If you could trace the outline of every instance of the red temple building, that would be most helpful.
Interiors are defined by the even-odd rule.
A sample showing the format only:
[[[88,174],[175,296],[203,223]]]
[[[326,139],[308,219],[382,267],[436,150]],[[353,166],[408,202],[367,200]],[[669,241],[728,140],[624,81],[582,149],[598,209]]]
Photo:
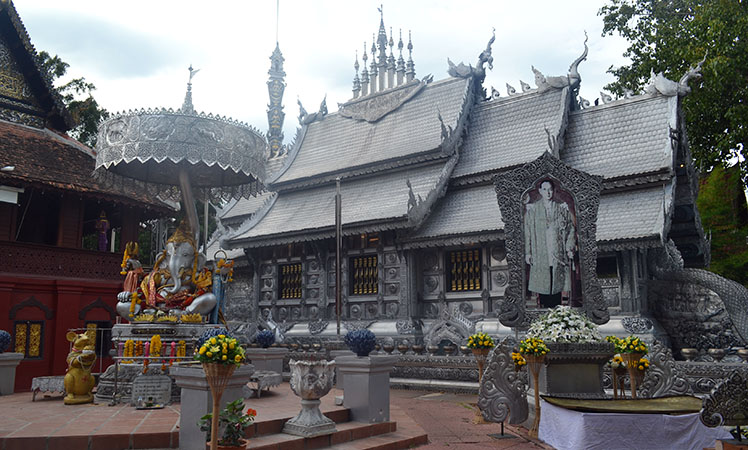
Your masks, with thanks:
[[[123,278],[119,273],[125,242],[138,240],[140,222],[173,212],[163,202],[133,188],[107,186],[93,178],[95,151],[65,134],[74,127],[74,121],[41,65],[27,33],[12,3],[0,1],[0,328],[9,331],[14,338],[10,351],[24,352],[25,358],[17,369],[15,390],[29,390],[33,376],[64,375],[69,345],[65,336],[69,329],[90,327],[109,328],[115,321],[116,294],[121,290]],[[103,368],[112,363],[102,356],[108,353],[107,332],[100,332],[97,348]]]

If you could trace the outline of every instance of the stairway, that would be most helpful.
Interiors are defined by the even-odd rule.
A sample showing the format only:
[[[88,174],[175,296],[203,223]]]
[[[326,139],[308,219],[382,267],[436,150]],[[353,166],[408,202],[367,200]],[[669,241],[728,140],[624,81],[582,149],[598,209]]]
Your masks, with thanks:
[[[428,436],[413,420],[396,408],[391,408],[391,422],[371,424],[349,421],[349,409],[340,409],[324,412],[326,416],[336,422],[336,433],[310,438],[305,438],[282,433],[283,424],[293,416],[256,422],[253,426],[248,429],[249,442],[248,449],[259,450],[297,450],[327,448],[338,449],[369,449],[392,450],[411,448],[419,445],[428,443]]]

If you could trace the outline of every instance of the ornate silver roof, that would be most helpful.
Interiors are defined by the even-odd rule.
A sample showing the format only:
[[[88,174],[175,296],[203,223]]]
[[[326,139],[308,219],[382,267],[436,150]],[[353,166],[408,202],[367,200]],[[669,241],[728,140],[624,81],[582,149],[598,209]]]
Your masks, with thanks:
[[[187,170],[192,186],[203,191],[212,190],[213,196],[249,196],[257,192],[258,186],[265,178],[265,159],[267,146],[265,138],[260,132],[244,124],[224,117],[164,109],[148,109],[116,114],[102,124],[99,130],[95,175],[112,183],[127,182],[116,178],[120,176],[149,184],[149,190],[172,197],[172,186],[179,186],[178,172],[181,167]]]

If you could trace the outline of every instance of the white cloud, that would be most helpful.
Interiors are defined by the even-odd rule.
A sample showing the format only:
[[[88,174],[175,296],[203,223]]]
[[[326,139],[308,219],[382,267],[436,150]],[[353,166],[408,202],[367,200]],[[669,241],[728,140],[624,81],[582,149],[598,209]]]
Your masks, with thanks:
[[[57,54],[70,64],[70,77],[84,76],[97,86],[96,98],[102,106],[111,111],[149,107],[179,107],[183,101],[190,63],[202,70],[193,81],[193,101],[197,109],[245,121],[262,130],[267,129],[267,73],[276,35],[276,1],[158,1],[132,0],[128,2],[34,0],[18,1],[15,5],[37,49]],[[552,2],[537,0],[520,2],[421,0],[384,3],[384,20],[388,33],[391,26],[396,39],[401,28],[407,45],[408,30],[412,30],[417,77],[432,73],[437,80],[446,77],[447,57],[456,62],[474,63],[496,27],[496,41],[493,46],[494,68],[487,76],[485,87],[495,86],[505,95],[505,82],[519,88],[519,78],[532,83],[531,64],[547,75],[566,75],[570,63],[581,53],[585,29],[589,33],[590,54],[580,68],[582,79],[581,95],[592,101],[613,77],[604,73],[610,65],[622,65],[625,42],[617,37],[601,37],[602,21],[596,14],[602,2],[587,0]],[[350,98],[355,52],[361,54],[365,40],[369,47],[379,24],[379,0],[354,1],[336,0],[312,1],[280,1],[279,39],[285,62],[287,88],[284,97],[286,120],[284,129],[287,142],[294,138],[298,109],[295,99],[300,98],[308,111],[314,111],[326,94],[330,111]]]

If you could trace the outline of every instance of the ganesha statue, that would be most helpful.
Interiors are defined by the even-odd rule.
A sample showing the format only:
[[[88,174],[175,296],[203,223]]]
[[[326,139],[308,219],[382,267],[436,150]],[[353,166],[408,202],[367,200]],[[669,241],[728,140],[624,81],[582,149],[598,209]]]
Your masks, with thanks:
[[[91,338],[85,333],[78,334],[73,331],[69,331],[65,338],[72,343],[72,348],[67,357],[68,368],[64,377],[64,385],[66,393],[64,400],[65,405],[81,404],[93,402],[94,397],[91,391],[95,385],[95,378],[91,373],[91,369],[96,359],[95,345]]]
[[[121,316],[130,320],[141,312],[154,314],[159,312],[177,315],[189,313],[209,314],[217,304],[216,296],[212,291],[212,272],[206,264],[206,257],[198,252],[196,240],[187,223],[183,221],[175,232],[168,240],[165,249],[158,257],[151,272],[145,276],[135,290],[126,290],[118,294],[117,312]]]

